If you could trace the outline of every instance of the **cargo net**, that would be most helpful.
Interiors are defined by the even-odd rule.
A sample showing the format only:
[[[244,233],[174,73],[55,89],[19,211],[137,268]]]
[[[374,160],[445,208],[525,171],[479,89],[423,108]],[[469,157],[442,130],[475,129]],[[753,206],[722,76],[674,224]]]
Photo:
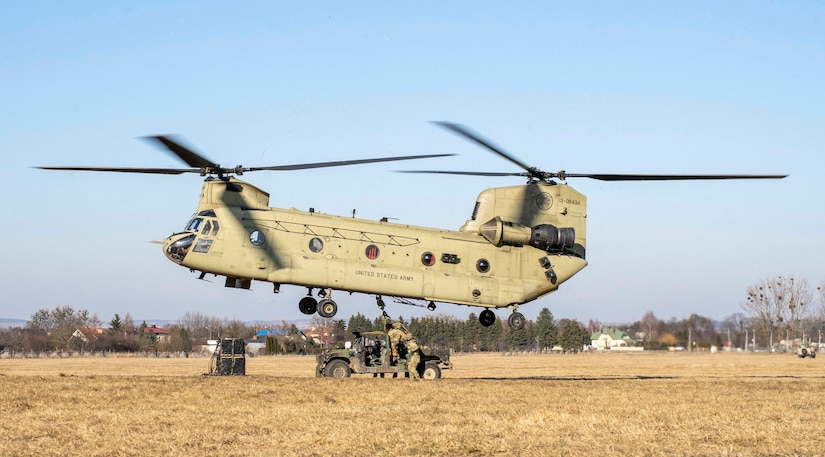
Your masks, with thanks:
[[[224,338],[219,341],[215,351],[210,360],[208,373],[204,374],[211,376],[228,376],[245,375],[245,340],[238,338]]]

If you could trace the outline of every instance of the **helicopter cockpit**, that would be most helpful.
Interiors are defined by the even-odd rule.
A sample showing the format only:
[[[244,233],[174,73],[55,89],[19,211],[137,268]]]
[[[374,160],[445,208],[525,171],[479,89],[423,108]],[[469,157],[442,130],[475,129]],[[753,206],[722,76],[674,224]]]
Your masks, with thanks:
[[[220,225],[213,210],[206,210],[198,213],[187,223],[183,232],[176,233],[166,239],[164,252],[169,259],[178,264],[182,263],[184,259],[194,244],[193,252],[207,253],[211,247],[215,236],[219,233]]]

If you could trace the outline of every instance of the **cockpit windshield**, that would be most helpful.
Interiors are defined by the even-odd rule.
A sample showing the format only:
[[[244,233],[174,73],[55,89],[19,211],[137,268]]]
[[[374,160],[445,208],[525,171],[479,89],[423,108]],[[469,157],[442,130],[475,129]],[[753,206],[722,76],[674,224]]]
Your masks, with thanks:
[[[186,231],[198,231],[203,221],[203,218],[197,217],[192,219],[187,223],[185,230]]]

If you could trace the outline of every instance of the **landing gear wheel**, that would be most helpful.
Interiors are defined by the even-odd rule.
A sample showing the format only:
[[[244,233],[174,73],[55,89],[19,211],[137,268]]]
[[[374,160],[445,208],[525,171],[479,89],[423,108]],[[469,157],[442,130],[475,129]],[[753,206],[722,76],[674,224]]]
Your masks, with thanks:
[[[525,324],[525,318],[523,314],[517,312],[513,312],[508,319],[508,323],[511,329],[516,330],[520,330],[524,328]]]
[[[479,316],[479,320],[482,326],[488,327],[494,324],[496,317],[494,313],[490,309],[486,309],[481,312]]]
[[[317,311],[319,315],[324,318],[330,318],[334,316],[337,312],[337,306],[336,302],[331,299],[324,298],[317,305]]]
[[[306,296],[300,300],[298,305],[299,309],[303,314],[310,315],[314,314],[317,310],[318,303],[316,299],[310,296]]]
[[[430,301],[427,306],[427,309],[430,311],[434,311],[436,308],[436,306],[434,302],[432,301]]]
[[[422,375],[422,379],[437,379],[441,378],[441,370],[437,363],[433,362],[425,362],[424,369]]]
[[[344,360],[337,359],[330,362],[325,368],[324,372],[326,377],[343,378],[350,377],[351,371],[349,366]]]

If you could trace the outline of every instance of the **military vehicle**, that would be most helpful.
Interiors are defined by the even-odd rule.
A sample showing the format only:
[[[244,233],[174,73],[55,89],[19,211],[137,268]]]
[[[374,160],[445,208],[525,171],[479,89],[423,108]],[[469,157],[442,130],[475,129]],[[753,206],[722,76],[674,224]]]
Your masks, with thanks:
[[[798,347],[797,353],[798,357],[803,358],[807,357],[814,358],[816,357],[816,350],[815,346],[805,343],[799,349]]]
[[[354,332],[355,340],[350,348],[329,350],[317,356],[316,377],[331,377],[342,378],[349,377],[352,373],[359,374],[371,374],[382,377],[388,374],[409,376],[408,364],[409,356],[403,343],[399,343],[397,362],[391,359],[390,339],[388,333],[384,331]],[[426,379],[437,379],[441,377],[441,366],[450,367],[449,354],[437,354],[429,349],[421,349],[422,353],[418,371],[420,377]]]
[[[311,209],[307,211],[269,207],[270,193],[234,177],[255,171],[284,171],[440,157],[453,154],[436,154],[255,167],[223,167],[186,147],[167,135],[146,138],[166,149],[187,164],[188,168],[71,167],[37,167],[52,170],[121,172],[176,175],[190,173],[205,176],[197,207],[187,225],[161,242],[166,258],[203,278],[208,274],[225,277],[225,287],[249,290],[253,281],[269,282],[277,294],[282,285],[296,285],[308,289],[297,305],[303,314],[332,318],[338,310],[332,291],[392,297],[400,303],[436,308],[436,302],[482,307],[478,321],[488,327],[497,321],[493,309],[507,308],[512,311],[507,321],[512,329],[522,329],[526,322],[518,307],[551,293],[586,266],[586,196],[563,182],[570,178],[586,178],[604,181],[632,181],[762,179],[782,178],[786,175],[626,174],[607,174],[548,172],[527,164],[461,125],[440,121],[435,124],[498,155],[523,171],[499,172],[408,170],[404,172],[526,178],[526,184],[484,189],[473,204],[471,218],[457,230],[423,227],[387,221],[327,215]],[[341,184],[322,183],[333,192],[341,190]],[[644,242],[643,238],[631,236],[627,242]],[[277,196],[287,195],[290,189],[279,189]]]

